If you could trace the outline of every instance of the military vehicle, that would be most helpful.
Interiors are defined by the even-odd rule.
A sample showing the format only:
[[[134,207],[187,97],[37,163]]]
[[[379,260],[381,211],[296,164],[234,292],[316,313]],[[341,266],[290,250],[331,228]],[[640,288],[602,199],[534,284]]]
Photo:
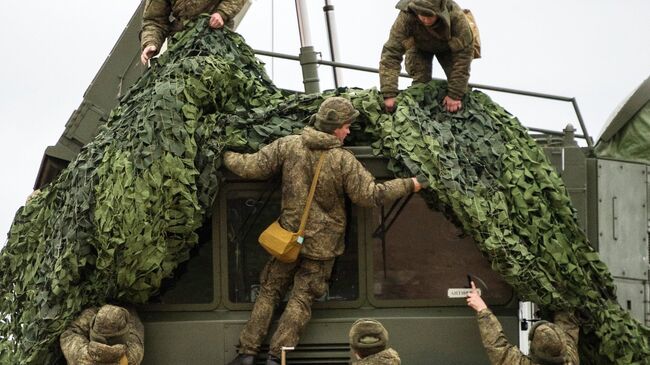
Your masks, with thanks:
[[[488,364],[481,344],[473,312],[466,306],[464,298],[450,298],[449,289],[466,287],[468,274],[478,283],[487,302],[499,317],[509,338],[517,344],[520,330],[525,327],[518,299],[512,289],[494,272],[474,243],[440,213],[429,210],[419,196],[415,194],[383,208],[365,209],[350,205],[345,254],[336,261],[329,290],[314,306],[313,317],[297,348],[288,355],[290,364],[345,364],[351,359],[346,336],[352,322],[361,317],[378,318],[389,330],[392,346],[400,352],[403,362],[409,364]],[[146,328],[145,364],[224,364],[235,356],[239,333],[248,318],[259,288],[259,273],[269,256],[257,244],[257,236],[279,213],[279,194],[274,182],[252,182],[227,174],[226,183],[213,207],[212,217],[200,230],[201,244],[163,287],[160,294],[138,309]],[[478,85],[474,88],[548,98],[573,104],[582,129],[578,135],[570,125],[563,131],[530,129],[550,158],[566,183],[583,228],[615,277],[619,301],[640,323],[650,324],[650,288],[648,284],[648,181],[650,161],[596,156],[593,142],[587,132],[574,99]],[[89,87],[80,106],[71,116],[58,143],[46,149],[35,185],[38,189],[51,181],[95,134],[98,126],[128,88],[145,69],[139,65],[138,35],[142,5],[137,10],[106,61]],[[621,109],[601,135],[601,142],[606,143],[619,135],[633,115],[643,108],[648,114],[650,81],[646,80],[638,92]],[[390,178],[385,159],[373,155],[369,147],[360,146],[351,149],[378,179]],[[305,71],[307,88],[314,88],[315,63],[368,71],[372,69],[301,57],[259,52],[266,55],[300,60]]]

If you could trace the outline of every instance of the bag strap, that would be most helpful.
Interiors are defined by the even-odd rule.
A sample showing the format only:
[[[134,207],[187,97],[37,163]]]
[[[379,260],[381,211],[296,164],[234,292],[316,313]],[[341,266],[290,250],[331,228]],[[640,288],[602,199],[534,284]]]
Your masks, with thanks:
[[[311,185],[309,193],[304,211],[301,220],[299,229],[297,233],[301,238],[303,235],[309,213],[310,207],[312,202],[316,187],[318,179],[324,159],[325,153],[324,151],[320,157],[316,169]]]

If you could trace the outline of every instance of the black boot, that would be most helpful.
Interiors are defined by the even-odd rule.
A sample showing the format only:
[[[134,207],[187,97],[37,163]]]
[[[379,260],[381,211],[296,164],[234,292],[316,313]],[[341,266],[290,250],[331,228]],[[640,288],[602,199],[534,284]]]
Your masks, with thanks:
[[[229,362],[227,365],[254,365],[255,356],[254,355],[242,354],[238,354],[236,358]]]
[[[273,355],[269,354],[266,363],[266,365],[281,365],[281,360],[277,357]]]

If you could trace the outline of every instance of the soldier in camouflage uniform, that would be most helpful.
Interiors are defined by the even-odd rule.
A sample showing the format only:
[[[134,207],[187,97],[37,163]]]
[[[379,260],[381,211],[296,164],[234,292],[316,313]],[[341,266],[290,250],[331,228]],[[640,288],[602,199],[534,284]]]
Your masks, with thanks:
[[[141,64],[146,64],[148,60],[159,52],[163,43],[168,36],[181,30],[185,21],[194,19],[201,13],[212,13],[209,23],[210,27],[218,29],[224,26],[232,27],[234,17],[239,13],[247,0],[147,0],[145,4],[141,36]]]
[[[383,47],[380,63],[380,85],[387,111],[392,112],[395,107],[395,98],[398,93],[398,78],[401,67],[402,58],[406,54],[406,71],[413,79],[413,83],[425,83],[431,80],[433,56],[435,56],[446,74],[448,82],[448,91],[442,103],[448,112],[454,112],[462,108],[461,99],[467,90],[471,64],[474,54],[472,30],[462,10],[453,0],[401,0],[396,6],[400,12],[391,29],[389,38]]]
[[[297,231],[318,160],[321,155],[325,155],[304,234],[304,240],[298,261],[291,263],[283,263],[271,257],[260,275],[261,289],[248,322],[240,335],[239,356],[229,364],[252,364],[270,324],[274,309],[283,297],[289,286],[293,283],[293,289],[276,331],[271,339],[267,364],[278,364],[282,346],[294,346],[298,344],[299,336],[311,317],[311,307],[313,300],[325,295],[335,258],[343,253],[346,222],[345,199],[346,194],[356,204],[366,207],[377,206],[420,189],[420,185],[415,178],[391,180],[380,184],[375,182],[373,177],[355,157],[352,153],[342,147],[343,140],[349,133],[349,125],[359,114],[348,100],[341,97],[331,97],[324,101],[316,114],[312,118],[315,128],[306,127],[302,134],[283,137],[264,147],[255,154],[224,153],[224,165],[236,174],[248,179],[267,179],[278,172],[282,172],[282,210],[279,223],[287,230]]]
[[[558,312],[554,314],[554,323],[539,320],[529,331],[530,355],[526,356],[515,346],[509,343],[497,318],[487,307],[472,282],[472,291],[467,298],[468,305],[476,310],[480,334],[489,359],[492,365],[550,365],[554,364],[561,365],[579,365],[579,359],[577,346],[579,333],[578,322],[573,314],[566,312]]]
[[[141,363],[144,353],[144,327],[135,311],[112,305],[105,305],[100,308],[91,308],[84,310],[81,314],[60,336],[60,345],[65,358],[69,365],[93,365],[97,364],[114,365],[137,365]]]
[[[353,361],[353,365],[400,365],[401,361],[397,352],[391,348],[387,348],[388,339],[388,335],[387,331],[381,323],[372,319],[358,319],[352,326],[349,333],[349,340],[351,349],[357,361]]]

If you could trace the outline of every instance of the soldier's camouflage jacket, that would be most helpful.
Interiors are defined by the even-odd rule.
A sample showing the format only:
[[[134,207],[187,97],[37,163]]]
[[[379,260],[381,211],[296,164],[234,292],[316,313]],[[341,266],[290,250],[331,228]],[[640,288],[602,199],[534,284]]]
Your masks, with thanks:
[[[84,310],[69,326],[60,336],[60,342],[61,348],[68,365],[94,365],[98,364],[107,365],[123,365],[119,362],[125,353],[129,365],[137,365],[141,363],[144,355],[144,328],[137,314],[134,310],[129,310],[130,318],[125,344],[121,344],[110,346],[90,340],[90,331],[95,317],[100,308],[93,307]]]
[[[376,354],[368,356],[362,359],[356,361],[351,364],[353,365],[400,365],[401,363],[400,357],[396,351],[390,348],[389,348]]]
[[[147,0],[144,8],[141,38],[141,45],[142,49],[150,45],[155,45],[159,51],[166,37],[173,33],[181,30],[183,22],[194,18],[202,13],[211,13],[218,12],[222,17],[227,26],[232,27],[235,15],[239,13],[247,0]]]
[[[353,203],[366,207],[382,205],[385,201],[394,200],[413,191],[413,183],[411,179],[396,179],[381,183],[376,183],[373,177],[354,156],[351,152],[342,148],[342,144],[335,136],[306,127],[301,135],[286,136],[275,141],[253,154],[241,154],[230,152],[224,153],[224,165],[236,174],[248,179],[267,179],[278,172],[282,171],[282,208],[280,223],[283,228],[297,232],[317,163],[321,154],[326,153],[306,225],[304,242],[301,252],[302,256],[316,260],[331,259],[343,253],[344,247],[344,235],[346,224],[345,195],[349,196]]]
[[[432,12],[438,15],[439,19],[432,27],[426,27],[418,20],[417,15],[408,9],[408,1],[400,1],[397,6],[400,12],[391,29],[389,38],[383,47],[380,63],[380,83],[381,91],[384,97],[395,97],[398,93],[398,78],[401,68],[401,63],[404,55],[407,51],[435,55],[447,75],[448,85],[448,96],[459,101],[467,90],[471,62],[474,56],[472,31],[462,9],[453,0],[427,0],[419,2],[428,5]],[[408,72],[412,76],[416,73],[426,72],[430,81],[431,64],[425,65],[418,61]]]
[[[533,360],[524,354],[515,346],[510,343],[503,332],[502,326],[494,314],[489,309],[485,309],[477,313],[480,334],[489,359],[492,365],[538,365]],[[558,312],[554,317],[554,323],[564,330],[564,344],[567,350],[564,365],[579,365],[579,359],[577,346],[579,333],[579,326],[574,316],[564,312]]]

